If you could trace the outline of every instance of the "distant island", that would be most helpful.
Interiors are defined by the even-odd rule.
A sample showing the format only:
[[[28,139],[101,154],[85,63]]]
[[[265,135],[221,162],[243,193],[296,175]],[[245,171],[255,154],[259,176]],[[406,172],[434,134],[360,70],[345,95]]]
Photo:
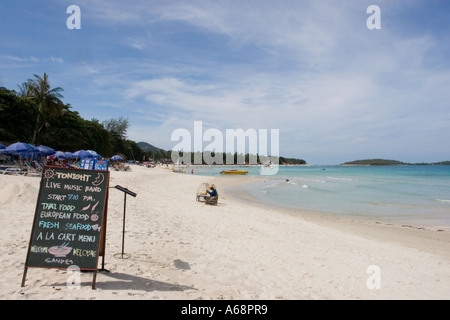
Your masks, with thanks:
[[[442,162],[431,163],[434,165],[450,165],[450,161],[440,161]]]
[[[379,159],[366,159],[364,160],[357,160],[344,163],[340,165],[347,166],[392,166],[405,165],[407,164],[400,161],[395,160]]]
[[[343,166],[391,166],[412,165],[450,165],[450,161],[445,161],[430,163],[407,163],[395,160],[381,159],[367,159],[363,160],[358,160],[346,162],[341,164]]]

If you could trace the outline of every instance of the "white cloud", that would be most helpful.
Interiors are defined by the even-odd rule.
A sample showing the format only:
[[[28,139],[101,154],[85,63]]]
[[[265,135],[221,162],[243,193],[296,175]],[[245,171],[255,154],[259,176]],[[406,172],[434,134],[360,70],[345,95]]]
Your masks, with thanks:
[[[32,63],[38,62],[41,60],[33,56],[31,56],[27,58],[14,56],[8,55],[2,55],[4,56],[0,56],[0,59],[7,60],[7,61],[20,62],[34,62]]]
[[[26,63],[41,63],[50,62],[63,63],[64,59],[60,57],[57,57],[51,56],[48,58],[40,58],[33,56],[27,57],[23,57],[8,55],[2,55],[4,56],[0,56],[0,59],[8,61]]]
[[[51,56],[50,59],[52,62],[63,63],[64,61],[65,60],[59,57],[55,57]]]

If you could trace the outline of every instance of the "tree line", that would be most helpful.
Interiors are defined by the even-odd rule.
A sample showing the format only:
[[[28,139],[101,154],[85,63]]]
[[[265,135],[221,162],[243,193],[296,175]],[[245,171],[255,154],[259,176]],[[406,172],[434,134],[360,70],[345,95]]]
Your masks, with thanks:
[[[97,119],[86,120],[81,117],[77,111],[73,110],[72,105],[61,102],[63,89],[59,87],[51,88],[48,75],[44,73],[43,77],[37,75],[18,86],[17,90],[10,90],[4,87],[0,87],[0,141],[11,142],[21,141],[35,145],[46,145],[56,150],[73,152],[77,150],[94,150],[101,155],[106,158],[119,154],[128,159],[142,160],[144,156],[149,157],[149,153],[143,151],[134,141],[127,139],[126,135],[129,124],[128,120],[121,117],[117,119],[111,119],[101,122]]]
[[[291,158],[282,157],[282,156],[277,157],[273,157],[261,156],[257,153],[256,155],[247,153],[245,154],[235,152],[234,154],[220,152],[216,153],[211,151],[210,157],[219,163],[214,164],[226,164],[230,163],[235,164],[270,164],[270,159],[272,160],[272,164],[282,164],[303,165],[307,164],[305,160],[301,159]],[[201,159],[203,165],[208,164],[205,160],[204,153],[198,151],[198,152],[189,152],[190,164],[196,164]],[[184,164],[183,160],[184,156],[184,152],[178,152],[178,155],[172,156],[172,158],[176,163],[177,159],[180,164]]]

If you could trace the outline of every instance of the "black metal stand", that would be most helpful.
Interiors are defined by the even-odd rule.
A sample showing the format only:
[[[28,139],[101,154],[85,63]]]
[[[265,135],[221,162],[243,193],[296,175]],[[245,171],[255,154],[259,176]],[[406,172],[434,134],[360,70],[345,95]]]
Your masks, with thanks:
[[[122,235],[123,233],[122,242],[122,248],[121,257],[123,260],[124,253],[124,249],[125,231],[126,211],[126,200],[127,194],[132,196],[135,197],[136,197],[137,194],[131,191],[126,188],[116,185],[115,188],[124,192],[124,204],[123,223],[123,228]]]

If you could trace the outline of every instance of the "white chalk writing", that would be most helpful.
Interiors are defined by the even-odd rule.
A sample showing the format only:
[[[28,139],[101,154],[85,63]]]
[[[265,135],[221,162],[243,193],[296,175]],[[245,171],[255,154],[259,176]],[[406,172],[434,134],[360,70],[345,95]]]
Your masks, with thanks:
[[[57,177],[60,179],[70,179],[84,181],[88,182],[91,177],[91,175],[87,174],[80,174],[70,173],[56,172]]]

